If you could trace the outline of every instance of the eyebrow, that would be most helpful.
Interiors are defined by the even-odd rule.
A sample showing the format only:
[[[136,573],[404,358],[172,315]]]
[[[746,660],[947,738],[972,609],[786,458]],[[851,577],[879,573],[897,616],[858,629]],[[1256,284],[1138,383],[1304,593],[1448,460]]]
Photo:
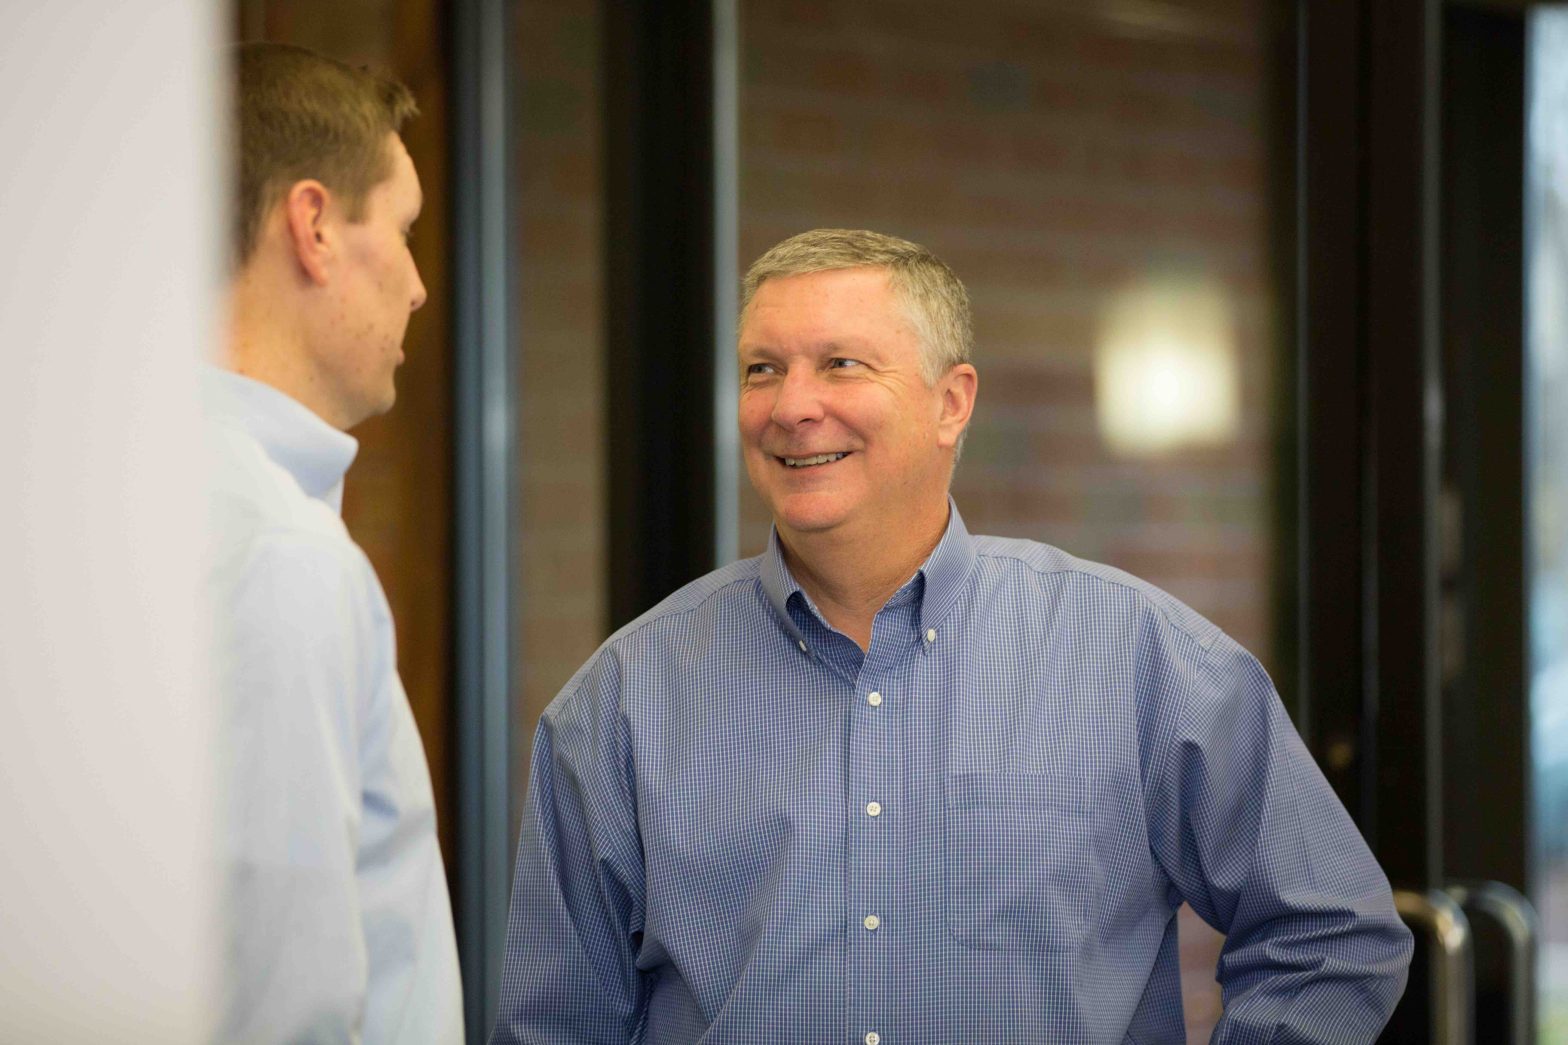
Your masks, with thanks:
[[[866,360],[878,357],[876,346],[871,341],[861,341],[857,343],[847,343],[841,340],[834,340],[815,345],[810,351],[814,354],[831,358],[844,357]],[[777,357],[788,353],[772,342],[742,342],[737,344],[737,357],[756,356]]]

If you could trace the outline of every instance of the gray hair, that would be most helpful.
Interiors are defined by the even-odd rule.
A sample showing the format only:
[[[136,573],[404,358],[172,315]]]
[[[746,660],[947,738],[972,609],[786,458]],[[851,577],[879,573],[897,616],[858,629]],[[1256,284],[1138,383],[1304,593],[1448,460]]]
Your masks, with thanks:
[[[748,270],[742,282],[741,319],[743,323],[758,288],[770,278],[863,267],[886,268],[890,286],[901,303],[922,344],[922,371],[927,383],[932,384],[955,365],[971,361],[973,342],[970,302],[966,289],[949,267],[923,246],[906,240],[866,230],[816,229],[787,238],[761,255]]]

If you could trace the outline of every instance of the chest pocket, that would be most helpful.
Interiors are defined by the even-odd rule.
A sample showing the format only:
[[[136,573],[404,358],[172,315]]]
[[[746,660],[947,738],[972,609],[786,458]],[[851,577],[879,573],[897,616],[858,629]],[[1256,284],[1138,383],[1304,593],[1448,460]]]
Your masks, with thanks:
[[[1096,895],[1093,823],[1086,795],[1076,782],[1055,774],[986,773],[955,773],[946,779],[944,859],[947,922],[950,933],[963,945],[972,949],[1023,952],[1049,952],[1075,949],[1082,943]]]

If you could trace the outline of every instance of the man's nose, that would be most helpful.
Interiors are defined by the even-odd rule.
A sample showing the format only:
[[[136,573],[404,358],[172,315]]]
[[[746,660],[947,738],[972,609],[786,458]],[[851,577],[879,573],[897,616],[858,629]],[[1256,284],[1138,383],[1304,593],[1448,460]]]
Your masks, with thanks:
[[[416,268],[414,272],[414,282],[413,295],[411,301],[411,311],[417,311],[427,300],[427,290]]]
[[[773,405],[772,420],[781,427],[790,428],[821,419],[823,415],[823,390],[820,375],[810,368],[795,367],[788,370],[778,388],[778,392]]]

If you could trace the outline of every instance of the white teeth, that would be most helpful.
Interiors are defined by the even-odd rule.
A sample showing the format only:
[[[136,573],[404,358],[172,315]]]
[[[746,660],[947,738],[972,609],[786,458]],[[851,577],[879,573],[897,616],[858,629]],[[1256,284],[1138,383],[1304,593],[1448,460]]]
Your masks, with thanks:
[[[782,458],[786,466],[794,468],[806,467],[828,463],[839,460],[848,455],[846,451],[837,453],[831,453],[802,458]]]

